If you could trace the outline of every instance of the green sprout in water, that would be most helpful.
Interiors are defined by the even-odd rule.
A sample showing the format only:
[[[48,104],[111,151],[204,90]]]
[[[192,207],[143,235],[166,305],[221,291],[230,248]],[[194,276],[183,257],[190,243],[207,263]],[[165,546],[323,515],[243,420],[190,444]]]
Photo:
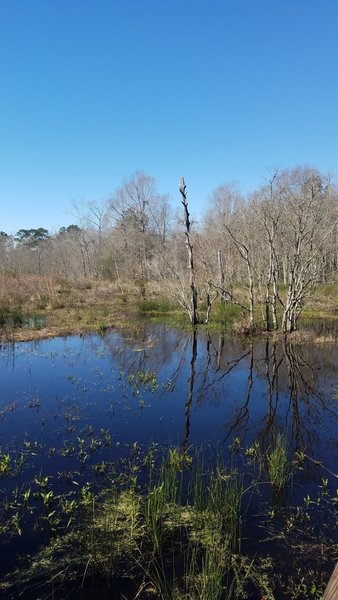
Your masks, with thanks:
[[[285,438],[282,437],[281,434],[277,434],[274,445],[270,450],[267,455],[268,472],[269,474],[271,484],[273,489],[278,492],[284,489],[290,478],[290,472],[289,468]]]
[[[10,475],[11,471],[11,459],[9,454],[4,454],[0,453],[0,474],[1,476]]]

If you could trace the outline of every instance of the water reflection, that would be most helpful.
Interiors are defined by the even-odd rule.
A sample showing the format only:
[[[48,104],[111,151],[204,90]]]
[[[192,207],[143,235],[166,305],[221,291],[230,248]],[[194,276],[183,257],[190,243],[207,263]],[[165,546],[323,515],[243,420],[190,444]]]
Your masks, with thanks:
[[[124,343],[117,348],[110,345],[111,354],[123,364],[128,372],[138,369],[154,370],[166,375],[174,383],[177,402],[183,402],[182,395],[185,387],[184,432],[182,446],[187,447],[188,443],[205,439],[231,440],[235,436],[249,443],[254,438],[259,439],[266,448],[278,431],[284,434],[293,450],[304,448],[316,454],[327,451],[327,447],[334,441],[337,416],[334,394],[337,381],[337,344],[314,343],[309,341],[302,343],[283,338],[278,340],[264,339],[247,340],[218,334],[204,334],[195,332],[189,335],[161,327],[155,330],[146,327],[140,339],[122,338]],[[216,427],[212,433],[212,423]]]
[[[31,343],[13,344],[0,347],[0,457],[4,457],[1,477],[0,506],[8,506],[12,498],[13,516],[21,509],[26,527],[19,543],[7,544],[2,554],[0,571],[7,572],[16,565],[16,551],[34,553],[42,535],[30,525],[38,513],[28,512],[18,495],[31,488],[41,506],[31,503],[35,510],[46,511],[41,504],[41,482],[46,481],[55,498],[74,498],[88,482],[95,488],[110,482],[123,464],[131,466],[140,446],[175,444],[184,451],[195,445],[204,444],[204,448],[227,452],[237,438],[239,447],[247,448],[257,440],[264,457],[264,449],[271,450],[278,435],[288,444],[288,458],[292,458],[296,450],[303,449],[310,458],[299,472],[293,469],[292,506],[303,506],[305,497],[314,498],[324,481],[321,477],[331,475],[330,492],[324,491],[333,497],[335,491],[337,456],[337,378],[338,345],[336,339],[299,342],[286,338],[244,339],[227,335],[197,332],[187,333],[160,325],[154,326],[145,324],[129,331],[63,338]],[[255,554],[257,540],[261,534],[261,510],[270,493],[270,487],[261,481],[256,498],[250,496],[252,537]],[[245,472],[254,468],[249,460],[241,464],[239,455],[232,453],[231,460]],[[332,519],[323,521],[320,513],[319,528],[331,528]],[[7,454],[13,475],[5,476]],[[263,457],[256,468],[265,469]],[[48,518],[54,513],[48,508]]]
[[[195,367],[197,356],[197,332],[194,330],[192,334],[191,351],[190,371],[190,375],[188,383],[188,392],[187,399],[185,407],[185,425],[184,438],[182,446],[183,451],[187,449],[190,431],[190,415],[193,399],[194,392],[195,374]]]
[[[11,425],[1,430],[1,443],[5,446],[14,436],[18,439],[24,432],[48,445],[64,443],[65,435],[76,437],[88,422],[98,429],[109,427],[114,438],[121,444],[137,441],[143,444],[153,441],[161,444],[174,443],[186,449],[189,444],[205,442],[223,442],[227,445],[237,436],[245,446],[257,438],[263,447],[268,447],[277,432],[283,433],[293,450],[304,448],[315,457],[333,465],[337,457],[336,427],[337,423],[337,342],[326,343],[296,342],[289,339],[244,339],[227,335],[196,332],[189,334],[160,325],[145,324],[127,332],[109,332],[101,336],[93,335],[3,346],[0,350],[0,409],[1,421]],[[69,426],[69,414],[77,415]],[[156,381],[156,386],[147,384],[149,380]]]

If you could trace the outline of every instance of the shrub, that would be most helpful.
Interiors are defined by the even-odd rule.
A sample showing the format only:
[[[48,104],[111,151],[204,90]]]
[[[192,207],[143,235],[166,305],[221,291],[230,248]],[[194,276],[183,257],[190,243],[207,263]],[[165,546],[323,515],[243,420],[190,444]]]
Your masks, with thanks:
[[[239,321],[243,319],[243,309],[239,305],[231,303],[222,304],[216,302],[212,309],[211,313],[211,317],[213,321],[225,323],[229,325],[233,324],[235,321]]]
[[[169,311],[171,307],[169,301],[162,299],[151,299],[147,300],[141,300],[138,306],[139,312],[143,313],[154,312],[159,312],[164,313]]]
[[[8,326],[17,327],[22,325],[24,318],[22,313],[22,309],[20,305],[12,306],[9,304],[3,303],[0,307],[0,327]]]

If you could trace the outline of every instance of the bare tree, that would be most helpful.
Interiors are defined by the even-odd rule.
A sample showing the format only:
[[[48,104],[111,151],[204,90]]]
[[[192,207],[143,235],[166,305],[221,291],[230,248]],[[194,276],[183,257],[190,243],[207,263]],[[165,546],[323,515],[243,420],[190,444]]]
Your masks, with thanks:
[[[279,224],[281,216],[281,211],[279,199],[280,193],[275,187],[275,182],[278,174],[277,170],[269,181],[267,186],[264,187],[252,196],[251,203],[257,218],[256,224],[258,228],[262,228],[261,239],[261,258],[260,256],[261,271],[259,279],[263,280],[265,291],[263,291],[265,307],[265,322],[266,330],[277,329],[278,325],[277,312],[277,299],[281,301],[279,295],[279,269],[278,242]]]
[[[186,193],[186,185],[183,176],[180,183],[180,192],[182,196],[182,202],[184,210],[185,235],[186,241],[186,245],[188,256],[188,265],[190,281],[191,297],[191,302],[189,312],[190,320],[192,325],[198,324],[199,320],[198,316],[197,297],[196,277],[195,273],[193,253],[193,247],[191,242],[190,231],[190,215],[188,209],[188,205]]]
[[[170,216],[168,196],[159,194],[156,187],[155,179],[141,171],[139,171],[124,181],[123,185],[117,189],[110,201],[110,212],[115,223],[113,234],[117,242],[120,237],[125,251],[125,257],[129,254],[132,260],[128,270],[132,278],[146,279],[151,277],[154,259],[156,260],[167,239]]]
[[[288,254],[288,289],[283,314],[282,327],[284,332],[291,332],[297,329],[297,324],[303,301],[308,295],[313,287],[319,280],[320,271],[319,267],[320,261],[318,260],[323,254],[326,241],[337,226],[337,215],[332,214],[328,209],[330,202],[330,183],[315,170],[307,168],[299,168],[282,174],[280,183],[283,187],[284,200],[283,204],[284,238],[287,237],[289,249]]]
[[[209,206],[203,226],[203,235],[206,240],[204,246],[209,249],[209,263],[215,264],[215,275],[213,282],[218,284],[220,291],[222,303],[227,302],[233,291],[233,287],[236,277],[240,279],[241,275],[240,266],[233,250],[233,245],[228,235],[225,235],[225,225],[229,226],[234,216],[238,211],[243,202],[240,194],[235,184],[222,184],[214,190],[209,199]]]
[[[248,285],[249,293],[249,316],[250,326],[252,329],[254,322],[254,289],[253,266],[249,246],[242,242],[237,238],[234,235],[226,225],[226,228],[238,251],[247,266],[249,287]]]

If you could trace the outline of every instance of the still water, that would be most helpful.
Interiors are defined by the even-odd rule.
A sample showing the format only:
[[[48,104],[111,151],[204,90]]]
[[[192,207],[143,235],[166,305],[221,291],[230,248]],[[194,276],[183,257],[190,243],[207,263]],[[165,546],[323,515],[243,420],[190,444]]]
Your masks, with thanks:
[[[195,336],[159,325],[142,327],[134,335],[114,331],[101,335],[77,336],[3,346],[0,351],[0,444],[3,449],[21,443],[24,438],[47,448],[61,447],[78,436],[89,424],[96,433],[108,428],[115,445],[128,443],[191,444],[202,442],[229,442],[236,435],[247,445],[255,439],[268,443],[271,431],[277,429],[283,432],[294,446],[305,447],[319,460],[332,467],[337,464],[337,414],[338,356],[337,343],[305,343],[301,345],[282,341],[274,342],[258,339],[253,341],[213,334],[207,335],[199,333]]]
[[[338,349],[337,338],[299,343],[285,340],[257,339],[250,340],[226,335],[201,333],[191,334],[164,326],[144,324],[129,332],[111,331],[98,335],[76,336],[2,346],[0,352],[0,456],[10,455],[12,464],[21,456],[22,465],[12,477],[1,476],[0,502],[8,500],[14,488],[21,489],[30,478],[47,475],[53,483],[55,492],[61,492],[67,481],[67,475],[79,485],[88,478],[87,467],[105,460],[115,460],[128,453],[135,444],[145,448],[151,443],[161,446],[170,445],[187,448],[199,445],[222,448],[225,455],[234,440],[243,447],[250,447],[256,440],[262,449],[267,448],[278,431],[284,436],[290,455],[301,449],[316,463],[299,494],[311,493],[322,476],[337,471],[338,446],[337,427]],[[19,542],[8,541],[2,552],[1,571],[5,573],[14,567]],[[22,532],[20,552],[31,551],[39,540]],[[79,455],[83,468],[79,470]]]

